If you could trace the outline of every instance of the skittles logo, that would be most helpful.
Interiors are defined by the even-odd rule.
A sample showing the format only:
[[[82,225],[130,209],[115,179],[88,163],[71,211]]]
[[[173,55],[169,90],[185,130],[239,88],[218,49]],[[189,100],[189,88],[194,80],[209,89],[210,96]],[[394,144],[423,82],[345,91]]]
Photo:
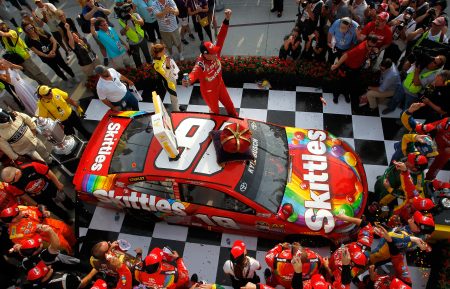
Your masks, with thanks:
[[[349,216],[361,216],[366,196],[363,189],[366,184],[365,175],[354,151],[340,140],[328,133],[320,130],[311,130],[287,127],[286,130],[292,163],[292,172],[290,181],[287,185],[278,216],[283,219],[302,226],[306,226],[314,232],[323,229],[326,234],[333,231],[343,233],[352,229],[354,225],[335,220],[334,215],[345,214]]]

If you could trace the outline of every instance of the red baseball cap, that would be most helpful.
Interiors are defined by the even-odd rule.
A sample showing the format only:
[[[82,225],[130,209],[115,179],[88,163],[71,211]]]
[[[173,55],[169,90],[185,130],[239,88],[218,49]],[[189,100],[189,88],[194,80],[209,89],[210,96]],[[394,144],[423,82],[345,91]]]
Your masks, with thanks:
[[[218,54],[219,50],[220,52],[220,47],[213,44],[212,42],[208,41],[203,41],[200,46],[201,53],[204,54]]]
[[[320,274],[314,274],[311,278],[311,288],[314,289],[331,289],[331,284],[326,281],[324,277]]]
[[[435,207],[435,205],[432,200],[428,198],[424,198],[420,197],[416,196],[418,197],[414,197],[412,201],[412,204],[415,209],[419,211],[427,211]]]
[[[245,248],[244,248],[240,246],[233,246],[230,253],[232,257],[236,260],[237,259],[241,256],[244,255],[245,251]]]
[[[292,250],[290,249],[284,249],[278,256],[278,258],[281,258],[289,260],[292,259],[293,255],[292,257]]]
[[[379,8],[381,11],[385,11],[385,13],[388,9],[388,4],[384,3],[381,3],[379,7]]]
[[[244,242],[241,240],[237,240],[234,242],[232,247],[238,246],[239,247],[243,248],[244,252],[246,250],[246,246]]]
[[[92,289],[102,289],[107,288],[107,284],[104,280],[100,279],[97,279],[91,288]]]
[[[21,249],[34,249],[40,247],[43,241],[40,235],[39,234],[36,234],[31,238],[28,239],[20,241]]]
[[[352,243],[347,245],[351,258],[351,259],[356,265],[361,266],[366,266],[368,259],[366,255],[359,245],[354,242]]]
[[[430,234],[434,231],[435,227],[435,225],[434,220],[432,216],[426,216],[421,213],[422,212],[416,211],[413,215],[414,221],[419,228],[422,234]]]
[[[7,223],[11,222],[12,218],[16,217],[19,213],[19,209],[17,205],[13,205],[13,206],[3,209],[0,214],[0,218],[6,223]]]
[[[50,270],[48,266],[42,261],[40,261],[36,266],[29,270],[27,276],[27,280],[32,281],[36,281],[41,279],[48,274],[49,270]]]
[[[149,255],[147,255],[144,261],[146,266],[148,266],[156,264],[161,262],[162,261],[163,251],[159,248],[157,247],[153,249],[152,250]]]
[[[404,283],[404,282],[397,278],[394,278],[391,282],[390,289],[410,289],[412,288]]]
[[[382,12],[377,15],[381,20],[386,21],[389,19],[389,13],[385,12]]]

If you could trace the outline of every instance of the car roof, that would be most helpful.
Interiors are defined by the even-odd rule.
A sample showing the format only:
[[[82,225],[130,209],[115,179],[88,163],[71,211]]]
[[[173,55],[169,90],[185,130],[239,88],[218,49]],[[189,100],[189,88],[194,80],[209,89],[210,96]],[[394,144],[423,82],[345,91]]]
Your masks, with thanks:
[[[228,122],[236,122],[246,126],[247,119],[235,118],[227,116],[190,112],[177,112],[170,115],[175,132],[180,126],[188,128],[188,133],[181,136],[177,132],[177,138],[183,137],[190,138],[190,147],[180,147],[180,159],[171,161],[156,138],[153,135],[145,159],[145,164],[142,172],[116,173],[115,177],[126,177],[131,178],[139,176],[152,176],[160,178],[184,180],[192,182],[208,183],[226,187],[232,190],[239,181],[246,166],[244,161],[230,162],[221,167],[217,162],[217,156],[209,132],[223,128]],[[73,181],[77,190],[83,191],[83,184],[89,176],[94,176],[99,184],[109,183],[100,181],[99,177],[104,180],[111,179],[109,168],[111,159],[117,145],[117,140],[133,119],[145,115],[150,115],[154,113],[136,112],[124,112],[118,113],[110,111],[106,114],[97,127],[83,154]],[[98,156],[103,153],[107,155],[100,169],[94,166]],[[113,147],[108,147],[108,140],[116,142]],[[110,128],[115,133],[113,137]]]

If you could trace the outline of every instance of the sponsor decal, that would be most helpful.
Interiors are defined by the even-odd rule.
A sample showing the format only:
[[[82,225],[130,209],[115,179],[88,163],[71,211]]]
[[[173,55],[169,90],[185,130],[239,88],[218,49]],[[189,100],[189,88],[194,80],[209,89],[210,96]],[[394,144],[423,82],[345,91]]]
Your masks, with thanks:
[[[261,221],[257,221],[255,225],[256,230],[266,232],[268,232],[270,228],[270,225],[266,222]]]
[[[144,176],[140,176],[138,177],[132,177],[128,178],[129,183],[130,182],[134,182],[145,181],[145,177]]]
[[[121,127],[120,123],[119,123],[112,122],[108,124],[106,133],[105,134],[103,141],[94,160],[95,161],[91,166],[91,170],[94,171],[99,171],[103,168],[103,164],[107,158],[107,156],[111,155],[114,146],[117,141],[116,137]]]
[[[138,192],[125,190],[123,194],[118,194],[113,190],[105,191],[107,190],[95,190],[93,194],[100,202],[112,204],[120,208],[124,208],[125,207],[153,212],[158,212],[166,214],[174,214],[180,216],[186,216],[185,207],[183,203],[175,201],[158,198],[154,196]]]
[[[274,232],[283,233],[285,232],[285,225],[283,224],[272,224],[272,226],[270,230]]]

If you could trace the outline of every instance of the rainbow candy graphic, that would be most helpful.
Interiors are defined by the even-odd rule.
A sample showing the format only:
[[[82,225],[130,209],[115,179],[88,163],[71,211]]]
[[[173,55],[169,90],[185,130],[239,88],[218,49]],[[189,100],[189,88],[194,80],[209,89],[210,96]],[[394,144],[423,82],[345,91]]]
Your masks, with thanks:
[[[322,141],[326,146],[326,155],[328,165],[327,172],[329,176],[328,184],[331,197],[331,210],[334,215],[343,213],[349,216],[359,216],[363,207],[365,194],[363,186],[364,180],[357,168],[358,160],[353,150],[345,149],[341,140],[326,132],[326,139]],[[294,164],[291,177],[291,182],[287,184],[282,202],[282,206],[288,204],[293,207],[292,214],[287,216],[287,221],[301,225],[306,225],[304,215],[307,208],[305,208],[305,201],[311,200],[311,193],[309,187],[309,182],[302,179],[302,169],[301,158],[301,153],[308,153],[307,145],[312,141],[308,137],[308,129],[286,127],[287,138],[290,151],[298,151],[300,156],[296,160],[298,164]],[[338,221],[335,228],[343,225],[343,222]]]
[[[121,117],[134,118],[134,117],[148,113],[149,112],[141,111],[122,111],[118,113],[117,116]]]
[[[97,190],[101,189],[105,190],[109,190],[112,187],[116,174],[113,174],[105,176],[100,176],[92,174],[87,174],[83,176],[82,185],[82,191],[89,193],[92,193]]]

